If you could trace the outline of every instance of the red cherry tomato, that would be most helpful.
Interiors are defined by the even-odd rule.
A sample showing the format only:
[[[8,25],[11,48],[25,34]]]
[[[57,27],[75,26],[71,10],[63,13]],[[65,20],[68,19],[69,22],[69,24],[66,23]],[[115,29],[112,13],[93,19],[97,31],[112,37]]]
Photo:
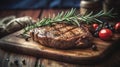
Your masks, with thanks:
[[[120,32],[120,22],[119,22],[115,24],[115,31]]]
[[[111,30],[109,29],[101,29],[99,33],[99,37],[104,40],[110,40],[113,34]]]
[[[97,25],[96,23],[92,25],[94,29],[95,31],[98,26],[98,23]]]

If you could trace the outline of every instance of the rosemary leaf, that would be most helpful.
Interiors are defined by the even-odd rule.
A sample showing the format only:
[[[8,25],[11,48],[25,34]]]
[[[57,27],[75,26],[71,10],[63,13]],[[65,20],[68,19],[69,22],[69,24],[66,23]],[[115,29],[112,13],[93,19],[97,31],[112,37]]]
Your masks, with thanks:
[[[94,20],[100,23],[104,23],[103,22],[95,18],[94,19]]]
[[[93,13],[93,11],[92,11],[87,15],[86,16],[88,17],[92,15]]]
[[[87,14],[87,11],[86,14],[81,16],[80,14],[76,14],[76,9],[73,9],[73,8],[69,11],[64,11],[66,12],[62,11],[63,12],[59,13],[55,16],[55,15],[54,13],[51,19],[49,14],[49,18],[44,18],[40,20],[35,24],[31,24],[27,26],[24,30],[24,34],[25,33],[34,28],[41,27],[41,26],[52,25],[50,24],[61,22],[61,24],[63,20],[65,24],[66,23],[71,24],[78,26],[80,26],[80,23],[83,22],[87,24],[90,24],[96,21],[96,22],[100,23],[104,23],[100,20],[99,19],[99,18],[104,17],[112,17],[113,19],[114,16],[111,12],[113,11],[111,10],[107,12],[105,12],[102,10],[96,14],[93,14],[93,12],[91,12]]]

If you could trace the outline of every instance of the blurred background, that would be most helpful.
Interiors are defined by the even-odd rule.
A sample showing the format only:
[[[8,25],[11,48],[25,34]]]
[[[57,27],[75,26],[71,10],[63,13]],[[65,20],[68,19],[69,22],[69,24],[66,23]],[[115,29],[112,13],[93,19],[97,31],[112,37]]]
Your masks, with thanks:
[[[35,9],[48,8],[69,8],[73,7],[77,8],[81,7],[78,5],[80,5],[80,1],[82,0],[2,0],[0,3],[0,9]]]
[[[92,12],[97,13],[102,10],[105,12],[110,11],[108,10],[114,9],[113,12],[113,13],[117,13],[117,14],[120,18],[120,0],[114,0],[116,1],[112,0],[1,0],[0,5],[0,29],[6,28],[2,25],[4,24],[5,26],[7,21],[8,24],[11,20],[16,19],[20,17],[24,17],[26,16],[30,17],[34,20],[37,20],[44,17],[48,17],[50,14],[52,17],[53,13],[56,14],[59,12],[69,10],[67,9],[75,8],[77,9],[77,13],[80,13],[81,15],[85,14],[86,10],[88,12],[94,11]],[[12,27],[11,25],[10,27]]]
[[[17,10],[21,11],[26,10],[32,10],[36,11],[34,10],[47,9],[62,9],[75,8],[79,9],[84,8],[84,9],[81,9],[83,10],[85,9],[86,11],[86,9],[92,11],[94,11],[95,9],[96,13],[98,9],[98,11],[102,10],[107,11],[113,8],[114,8],[114,11],[118,13],[120,13],[120,6],[119,8],[120,4],[120,0],[114,0],[116,1],[112,0],[1,0],[0,5],[0,14],[1,14],[5,11],[7,11],[5,10],[12,12],[9,10]],[[81,13],[84,13],[84,11],[81,11]],[[18,13],[20,12],[15,12]]]
[[[40,15],[43,11],[42,12],[43,9],[47,10],[52,9],[62,9],[75,8],[79,9],[80,8],[80,4],[81,0],[1,0],[0,5],[0,18],[2,18],[8,16],[13,15],[17,17],[27,16],[31,16],[32,18],[36,20],[36,19],[40,17]],[[52,13],[54,12],[53,10]]]

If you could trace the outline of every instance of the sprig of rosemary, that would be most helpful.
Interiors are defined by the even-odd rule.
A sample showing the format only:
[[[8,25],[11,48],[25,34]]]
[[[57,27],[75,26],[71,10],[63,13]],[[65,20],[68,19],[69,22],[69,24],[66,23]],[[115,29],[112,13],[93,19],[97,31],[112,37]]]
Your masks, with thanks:
[[[104,23],[100,20],[98,19],[101,17],[114,17],[114,16],[111,12],[113,11],[111,10],[107,12],[105,12],[102,10],[96,14],[93,14],[93,12],[91,12],[87,14],[84,15],[76,14],[76,9],[73,9],[73,8],[69,11],[63,12],[62,10],[62,12],[57,14],[57,16],[54,16],[54,13],[52,18],[42,18],[41,20],[34,24],[30,25],[28,25],[28,26],[24,28],[24,30],[23,34],[25,34],[30,30],[34,28],[35,28],[48,25],[52,25],[54,23],[61,23],[59,22],[71,24],[78,26],[80,26],[80,23],[83,22],[87,24],[91,24],[93,22]],[[66,22],[61,22],[64,21]]]

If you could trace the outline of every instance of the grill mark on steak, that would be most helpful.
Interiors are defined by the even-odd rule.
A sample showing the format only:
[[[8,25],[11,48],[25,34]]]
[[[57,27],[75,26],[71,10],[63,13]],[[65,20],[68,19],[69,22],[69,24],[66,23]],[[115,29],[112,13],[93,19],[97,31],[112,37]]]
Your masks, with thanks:
[[[57,34],[61,34],[61,37],[66,37],[65,39],[67,39],[67,37],[66,36],[64,36],[65,34],[68,34],[68,35],[70,34],[73,35],[73,36],[71,36],[72,37],[76,35],[77,36],[77,34],[79,35],[79,33],[82,33],[79,30],[78,33],[77,32],[74,32],[74,30],[77,31],[77,30],[74,29],[78,28],[78,27],[74,26],[75,27],[68,26],[64,28],[61,27],[60,29],[59,28],[57,29],[56,27],[54,27],[56,31],[57,30],[58,31]],[[63,34],[63,35],[62,35]],[[70,38],[70,37],[69,38]]]
[[[74,25],[65,24],[61,23],[63,24],[57,24],[53,26],[46,26],[38,28],[33,29],[32,32],[31,34],[30,32],[30,34],[33,39],[34,40],[40,43],[40,44],[45,46],[57,48],[64,49],[72,48],[77,47],[87,47],[91,44],[92,36],[88,29],[89,28],[84,27],[86,26],[81,25],[81,27],[73,26]]]

